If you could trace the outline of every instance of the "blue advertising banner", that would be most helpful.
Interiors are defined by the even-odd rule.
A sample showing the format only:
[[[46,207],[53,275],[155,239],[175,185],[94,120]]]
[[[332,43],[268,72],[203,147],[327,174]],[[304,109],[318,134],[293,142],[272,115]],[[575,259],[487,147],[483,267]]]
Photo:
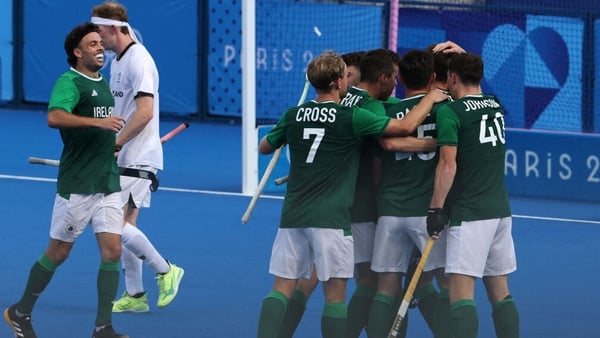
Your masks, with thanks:
[[[515,12],[502,14],[471,11],[429,11],[413,9],[407,9],[400,12],[398,44],[400,54],[411,48],[425,48],[428,44],[450,40],[455,41],[468,51],[482,55],[485,66],[485,78],[482,87],[484,92],[496,95],[504,105],[507,111],[506,120],[507,126],[515,128],[530,128],[582,132],[582,108],[582,56],[584,24],[582,19],[551,16],[541,16],[520,14]]]
[[[530,130],[507,130],[507,147],[505,167],[505,174],[507,186],[511,195],[596,202],[600,202],[600,135],[575,133],[545,132]]]
[[[594,123],[594,127],[593,131],[600,134],[600,65],[596,64],[594,68],[594,96],[594,117],[593,115]],[[594,46],[594,55],[600,55],[600,20],[596,20],[594,23],[594,39],[595,37]],[[595,59],[598,60],[598,58]]]
[[[507,129],[506,134],[507,146],[505,166],[505,175],[508,192],[512,196],[519,196],[554,199],[563,199],[594,202],[600,202],[600,135],[562,132],[546,132],[518,129]],[[265,188],[265,193],[280,193],[285,191],[285,185],[276,186],[274,179],[287,175],[289,168],[289,155],[284,150]],[[271,158],[262,154],[259,158],[259,176],[261,178]],[[260,129],[261,139],[273,126],[269,126]]]
[[[158,68],[160,79],[160,99],[161,111],[177,114],[186,114],[198,112],[198,62],[197,58],[198,48],[198,2],[191,0],[180,0],[170,1],[168,6],[154,6],[143,0],[134,0],[125,2],[129,17],[129,22],[154,58]],[[90,20],[92,7],[103,2],[86,0],[79,1],[59,0],[50,1],[34,0],[23,2],[26,18],[24,25],[24,99],[28,102],[47,103],[56,78],[69,68],[63,46],[66,35],[76,25]],[[102,74],[109,75],[107,62]],[[113,59],[115,54],[107,53],[108,61]]]
[[[9,101],[14,98],[13,83],[13,55],[14,51],[13,44],[13,10],[12,1],[2,1],[0,4],[0,101]]]
[[[303,88],[307,63],[324,50],[332,49],[341,54],[349,52],[379,48],[384,44],[384,34],[382,24],[383,6],[301,2],[300,1],[257,1],[256,6],[256,104],[257,118],[276,120],[288,107],[296,104]],[[239,19],[240,1],[233,1],[228,6],[226,1],[211,0],[211,5],[209,46],[208,95],[210,113],[216,115],[241,117],[241,70],[240,66],[241,48],[241,23]],[[349,18],[345,24],[351,23],[353,28],[341,24],[342,19],[331,20],[334,13],[341,18]],[[309,93],[308,98],[313,97],[313,93]]]
[[[584,22],[582,18],[541,15],[532,15],[516,11],[489,12],[472,9],[464,9],[437,11],[401,8],[399,13],[398,52],[402,53],[411,48],[424,48],[430,44],[447,40],[455,41],[467,50],[481,55],[485,63],[484,92],[496,95],[506,108],[506,124],[513,128],[556,130],[577,132],[593,130],[594,126],[582,125],[582,90]],[[294,103],[296,94],[301,92],[305,67],[310,59],[324,49],[333,49],[341,53],[383,47],[385,33],[381,23],[385,22],[381,6],[288,1],[260,1],[256,7],[257,37],[257,118],[277,118],[286,108]],[[209,88],[209,109],[212,115],[241,116],[241,72],[239,62],[241,43],[239,28],[242,23],[232,17],[238,13],[239,1],[219,2],[213,0],[210,19]],[[339,26],[330,27],[332,11],[343,13],[344,18],[352,18],[353,24],[341,30]],[[360,31],[353,31],[352,27],[361,27]]]

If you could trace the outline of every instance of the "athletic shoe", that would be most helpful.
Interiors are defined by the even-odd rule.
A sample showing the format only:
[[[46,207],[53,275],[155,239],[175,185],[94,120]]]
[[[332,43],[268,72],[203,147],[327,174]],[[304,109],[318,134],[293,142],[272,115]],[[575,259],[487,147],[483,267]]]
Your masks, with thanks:
[[[156,278],[159,290],[159,294],[157,304],[158,307],[164,307],[170,304],[176,296],[178,292],[179,285],[184,274],[184,270],[181,268],[169,262],[170,269],[167,273],[163,274],[158,274]]]
[[[113,328],[112,325],[108,324],[98,331],[97,332],[95,328],[93,332],[92,338],[129,338],[129,336],[124,334],[116,333]]]
[[[7,308],[4,312],[4,317],[6,321],[13,331],[15,338],[37,338],[32,326],[31,321],[31,317],[29,314],[22,317],[17,316],[16,311],[16,305],[14,304]]]
[[[149,307],[147,297],[147,293],[145,293],[140,297],[135,297],[131,296],[125,291],[120,299],[113,302],[112,312],[117,313],[127,312],[136,313],[144,313],[149,311]]]

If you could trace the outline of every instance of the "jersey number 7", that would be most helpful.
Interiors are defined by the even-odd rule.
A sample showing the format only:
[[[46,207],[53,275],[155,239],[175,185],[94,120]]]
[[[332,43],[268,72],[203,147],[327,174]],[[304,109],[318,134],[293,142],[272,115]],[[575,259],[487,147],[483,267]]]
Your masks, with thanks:
[[[304,128],[303,139],[310,139],[312,135],[315,135],[313,141],[306,159],[306,163],[313,163],[316,153],[325,134],[325,128]]]

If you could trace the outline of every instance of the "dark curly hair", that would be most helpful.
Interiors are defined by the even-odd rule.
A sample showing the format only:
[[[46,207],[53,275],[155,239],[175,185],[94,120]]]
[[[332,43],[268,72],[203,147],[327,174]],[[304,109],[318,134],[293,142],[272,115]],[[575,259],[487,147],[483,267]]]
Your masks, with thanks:
[[[67,61],[71,67],[76,67],[77,59],[73,52],[74,49],[77,48],[81,40],[88,34],[92,32],[99,32],[98,26],[90,22],[86,22],[73,28],[70,33],[66,36],[64,44],[64,48],[67,55]]]

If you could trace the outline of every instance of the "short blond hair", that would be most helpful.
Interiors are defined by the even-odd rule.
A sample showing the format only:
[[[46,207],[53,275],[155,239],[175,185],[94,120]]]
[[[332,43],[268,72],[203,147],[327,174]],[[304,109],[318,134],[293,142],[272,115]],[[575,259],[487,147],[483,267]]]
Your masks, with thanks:
[[[318,90],[331,90],[334,82],[339,79],[345,77],[346,66],[342,57],[332,50],[327,50],[310,62],[307,68],[307,77],[314,88]]]

